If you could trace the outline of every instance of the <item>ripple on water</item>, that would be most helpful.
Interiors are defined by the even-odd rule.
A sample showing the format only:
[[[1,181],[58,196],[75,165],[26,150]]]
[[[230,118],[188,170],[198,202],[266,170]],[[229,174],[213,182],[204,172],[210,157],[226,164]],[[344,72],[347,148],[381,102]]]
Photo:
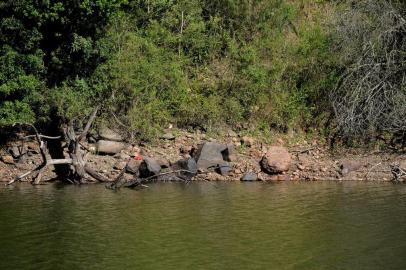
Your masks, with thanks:
[[[325,269],[406,269],[406,259],[403,255],[406,245],[405,213],[406,207],[406,186],[381,183],[273,183],[231,183],[156,184],[140,191],[125,189],[113,192],[99,185],[81,186],[67,186],[47,185],[36,187],[21,185],[9,188],[0,188],[0,231],[0,253],[8,259],[0,260],[0,269]]]

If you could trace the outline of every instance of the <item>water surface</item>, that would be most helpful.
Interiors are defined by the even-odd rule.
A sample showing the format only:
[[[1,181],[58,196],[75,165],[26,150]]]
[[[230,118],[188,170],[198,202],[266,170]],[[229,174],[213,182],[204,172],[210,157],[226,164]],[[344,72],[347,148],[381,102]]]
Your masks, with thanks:
[[[189,185],[167,183],[151,185],[148,189],[138,191],[126,189],[115,192],[105,189],[102,185],[76,186],[45,185],[41,186],[19,185],[0,189],[0,269],[206,269],[406,269],[406,186],[378,183],[289,183],[275,184],[253,183],[198,183]]]

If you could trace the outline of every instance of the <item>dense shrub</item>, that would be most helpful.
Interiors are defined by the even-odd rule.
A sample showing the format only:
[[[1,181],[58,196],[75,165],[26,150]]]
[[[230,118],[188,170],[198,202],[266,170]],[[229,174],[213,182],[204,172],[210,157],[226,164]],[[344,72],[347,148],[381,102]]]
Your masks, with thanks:
[[[340,16],[336,24],[335,43],[341,57],[340,62],[344,67],[345,71],[337,88],[330,95],[334,109],[339,132],[344,135],[350,137],[358,136],[367,137],[383,133],[396,134],[406,134],[406,128],[406,47],[406,19],[400,5],[393,2],[381,0],[363,0],[345,8],[343,12],[344,16]]]
[[[157,134],[160,128],[172,123],[182,127],[214,127],[225,124],[232,125],[249,122],[252,129],[260,126],[266,129],[276,127],[280,130],[318,125],[313,120],[316,115],[321,117],[328,108],[327,91],[333,87],[335,80],[333,61],[329,49],[329,34],[325,27],[325,11],[329,8],[328,4],[311,2],[303,4],[284,1],[255,1],[251,2],[234,0],[214,1],[148,1],[138,0],[129,2],[129,11],[122,16],[118,16],[111,26],[109,38],[117,52],[102,69],[109,75],[108,83],[120,105],[111,108],[120,117],[122,122],[126,122],[146,137]]]

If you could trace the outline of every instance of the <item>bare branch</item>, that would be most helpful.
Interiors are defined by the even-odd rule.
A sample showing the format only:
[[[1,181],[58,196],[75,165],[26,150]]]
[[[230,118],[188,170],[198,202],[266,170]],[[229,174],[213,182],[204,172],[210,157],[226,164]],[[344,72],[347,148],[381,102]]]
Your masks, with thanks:
[[[80,142],[81,141],[85,138],[86,138],[86,136],[89,131],[89,130],[93,123],[97,115],[98,109],[99,111],[99,106],[97,106],[94,110],[89,119],[83,131],[77,140]]]

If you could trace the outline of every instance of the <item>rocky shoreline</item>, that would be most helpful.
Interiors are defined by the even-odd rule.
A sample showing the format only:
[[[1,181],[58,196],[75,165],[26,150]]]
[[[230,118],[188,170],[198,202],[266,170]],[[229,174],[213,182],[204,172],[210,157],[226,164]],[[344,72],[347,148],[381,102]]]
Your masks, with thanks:
[[[83,147],[89,150],[87,157],[89,164],[95,171],[112,180],[121,174],[125,182],[130,182],[138,178],[159,181],[179,181],[187,179],[189,181],[330,181],[394,181],[393,167],[394,163],[400,168],[406,168],[406,156],[398,153],[383,152],[375,151],[363,152],[353,149],[345,149],[333,153],[327,146],[316,140],[309,142],[304,141],[293,145],[285,143],[283,139],[278,139],[276,144],[269,145],[250,137],[240,136],[231,130],[225,136],[216,139],[210,138],[204,133],[192,133],[181,130],[170,131],[162,135],[159,141],[149,144],[128,144],[119,133],[109,129],[103,129],[96,135],[91,136],[83,143]],[[7,182],[30,170],[34,169],[41,161],[38,144],[34,141],[22,142],[16,141],[3,147],[0,153],[0,181]],[[43,178],[45,182],[55,179],[56,175],[52,170],[48,170]],[[401,175],[396,180],[405,181],[405,176]]]

